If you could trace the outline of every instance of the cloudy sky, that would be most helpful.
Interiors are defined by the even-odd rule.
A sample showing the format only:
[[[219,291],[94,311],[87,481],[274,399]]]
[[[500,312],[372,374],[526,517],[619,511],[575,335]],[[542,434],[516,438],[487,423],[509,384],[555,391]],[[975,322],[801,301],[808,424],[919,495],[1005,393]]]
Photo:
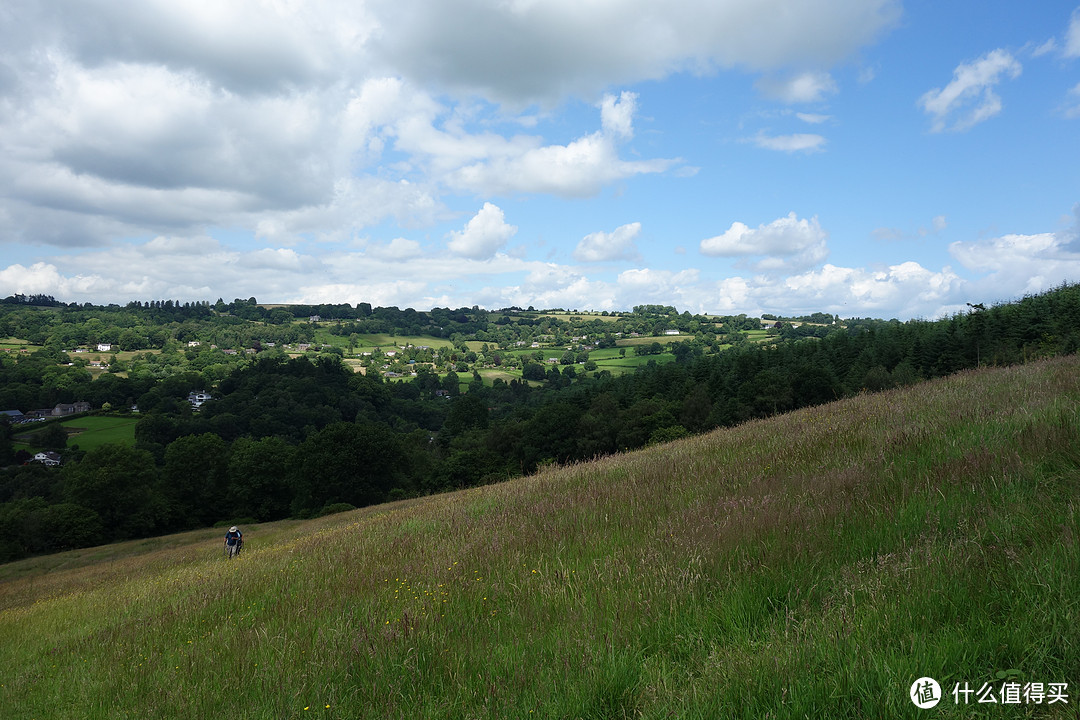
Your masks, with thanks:
[[[1005,301],[1080,279],[1080,7],[1071,2],[996,0],[352,0],[6,0],[0,7],[0,293],[47,293],[65,301],[208,300],[256,297],[262,302],[358,302],[405,307],[526,306],[603,310],[657,302],[708,314],[833,312],[845,317],[939,317],[979,302]]]

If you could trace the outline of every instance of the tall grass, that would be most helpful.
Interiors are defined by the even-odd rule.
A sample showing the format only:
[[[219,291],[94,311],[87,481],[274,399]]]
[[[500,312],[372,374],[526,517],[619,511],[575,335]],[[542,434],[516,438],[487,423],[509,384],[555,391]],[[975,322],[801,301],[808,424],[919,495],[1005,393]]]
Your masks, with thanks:
[[[1068,357],[1017,368],[975,371],[916,387],[849,400],[488,487],[361,510],[314,521],[247,528],[248,552],[235,562],[221,560],[218,531],[180,537],[174,545],[83,567],[24,573],[0,586],[0,709],[10,718],[499,718],[1074,717],[1080,700],[1080,505],[1080,361]],[[1069,682],[1069,704],[957,705],[948,693],[956,682],[999,684],[1005,677],[1034,682]],[[911,682],[927,674],[941,682],[947,698],[934,710],[918,710],[907,697]]]

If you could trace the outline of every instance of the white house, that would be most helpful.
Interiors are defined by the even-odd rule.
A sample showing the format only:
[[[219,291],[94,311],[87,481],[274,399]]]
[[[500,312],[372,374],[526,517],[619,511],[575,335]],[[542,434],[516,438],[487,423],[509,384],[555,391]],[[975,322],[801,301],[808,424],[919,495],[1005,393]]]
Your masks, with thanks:
[[[113,347],[111,343],[97,343],[97,351],[102,352],[110,352]]]
[[[208,391],[194,391],[189,394],[187,399],[193,408],[198,408],[212,397]]]
[[[61,463],[61,457],[59,453],[52,451],[43,451],[35,454],[33,460],[37,462],[41,462],[47,466],[59,466]]]

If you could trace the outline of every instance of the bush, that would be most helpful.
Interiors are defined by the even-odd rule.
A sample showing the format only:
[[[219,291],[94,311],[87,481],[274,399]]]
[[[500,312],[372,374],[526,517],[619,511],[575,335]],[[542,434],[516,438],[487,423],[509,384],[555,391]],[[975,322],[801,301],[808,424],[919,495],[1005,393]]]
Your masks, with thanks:
[[[353,510],[357,509],[354,505],[343,502],[324,505],[315,515],[315,517],[321,517],[329,515]]]
[[[650,436],[649,443],[651,444],[664,443],[691,435],[682,425],[675,425],[656,429]]]

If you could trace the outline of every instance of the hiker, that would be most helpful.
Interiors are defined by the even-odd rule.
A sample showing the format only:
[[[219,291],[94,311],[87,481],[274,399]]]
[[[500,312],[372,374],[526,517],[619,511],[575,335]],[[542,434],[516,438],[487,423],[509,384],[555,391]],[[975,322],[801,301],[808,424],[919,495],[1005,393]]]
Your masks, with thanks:
[[[224,543],[225,541],[224,551],[227,558],[231,559],[239,554],[243,544],[243,537],[237,526],[232,526],[225,535]]]

